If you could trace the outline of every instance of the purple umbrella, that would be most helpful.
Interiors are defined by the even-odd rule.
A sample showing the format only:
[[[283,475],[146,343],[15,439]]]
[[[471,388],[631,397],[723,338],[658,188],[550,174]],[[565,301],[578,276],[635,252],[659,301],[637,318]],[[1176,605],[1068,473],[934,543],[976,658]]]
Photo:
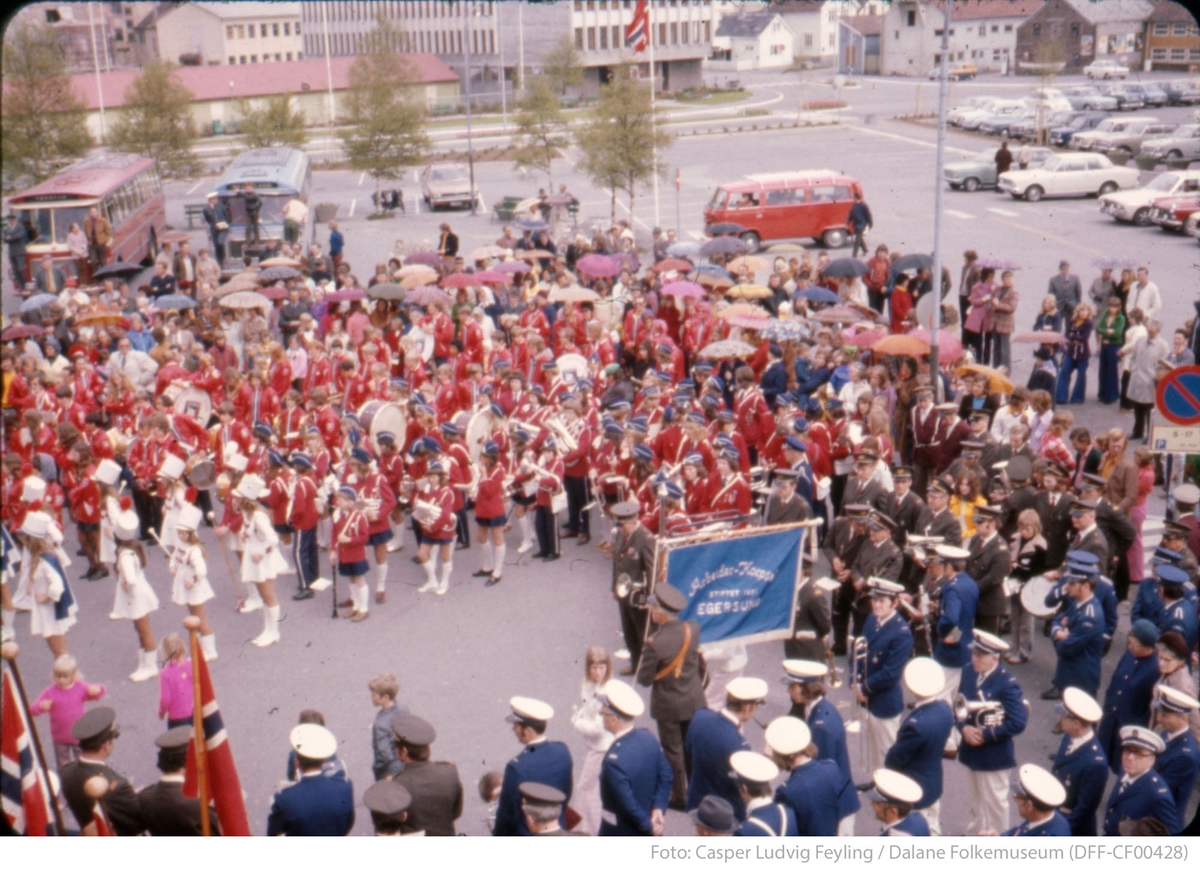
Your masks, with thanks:
[[[706,256],[714,254],[737,254],[744,253],[747,249],[747,244],[740,239],[732,236],[719,236],[701,245],[699,253]]]
[[[640,268],[640,261],[634,253],[628,252],[624,252],[608,255],[613,259],[623,268],[627,269],[632,273],[637,273]]]
[[[613,277],[621,273],[621,264],[615,258],[603,255],[589,254],[579,259],[576,264],[577,271],[596,277]]]
[[[447,305],[451,305],[453,301],[447,293],[439,288],[433,286],[425,285],[414,289],[407,294],[406,299],[409,303],[423,307],[431,304],[434,302],[441,302]]]
[[[688,281],[677,281],[668,284],[662,288],[661,293],[665,295],[681,297],[685,297],[706,298],[708,294],[704,288],[696,283]]]
[[[360,288],[354,287],[342,290],[329,294],[324,299],[334,302],[363,300],[367,298],[367,293]]]
[[[1019,264],[1007,259],[999,257],[982,257],[976,261],[975,266],[979,268],[989,268],[997,270],[1017,270],[1021,268]]]
[[[510,261],[505,261],[498,264],[494,267],[496,271],[510,274],[527,272],[531,270],[531,265],[521,261],[514,260]]]
[[[429,251],[420,251],[407,256],[404,259],[406,265],[415,264],[421,264],[430,266],[436,268],[442,266],[442,257],[437,252]]]

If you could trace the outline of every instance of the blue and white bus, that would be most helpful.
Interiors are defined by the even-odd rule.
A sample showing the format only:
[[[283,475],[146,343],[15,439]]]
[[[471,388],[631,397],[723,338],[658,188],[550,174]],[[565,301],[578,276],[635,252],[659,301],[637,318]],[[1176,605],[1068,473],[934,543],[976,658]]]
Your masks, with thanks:
[[[230,224],[226,255],[237,258],[242,256],[246,229],[246,215],[242,193],[247,182],[253,182],[255,191],[263,201],[259,219],[259,235],[261,240],[283,238],[283,208],[294,197],[301,196],[307,201],[312,182],[310,160],[304,152],[292,148],[278,147],[243,151],[235,158],[220,178],[215,189],[229,210]]]

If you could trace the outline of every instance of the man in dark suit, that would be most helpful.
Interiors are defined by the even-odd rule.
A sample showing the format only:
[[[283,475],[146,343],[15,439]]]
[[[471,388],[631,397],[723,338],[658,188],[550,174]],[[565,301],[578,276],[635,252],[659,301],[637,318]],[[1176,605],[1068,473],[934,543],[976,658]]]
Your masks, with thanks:
[[[774,471],[775,488],[767,500],[764,515],[764,524],[768,526],[804,521],[812,518],[812,511],[809,502],[797,494],[797,481],[800,473],[793,469],[781,469]]]
[[[948,510],[949,500],[953,490],[953,482],[940,478],[936,478],[929,483],[926,494],[926,499],[930,512],[929,520],[916,531],[925,537],[941,538],[942,543],[956,547],[962,544],[962,526],[958,519]]]
[[[699,624],[693,621],[681,622],[678,615],[688,604],[686,595],[664,581],[656,586],[649,616],[658,629],[644,646],[638,668],[637,679],[639,684],[651,687],[651,716],[655,719],[663,751],[671,765],[673,776],[671,807],[682,809],[686,804],[688,795],[684,743],[688,727],[696,711],[706,706],[703,685],[702,662],[699,652]]]
[[[1074,532],[1070,539],[1068,551],[1083,551],[1093,554],[1098,560],[1099,566],[1107,566],[1109,552],[1106,538],[1096,523],[1097,501],[1077,497],[1071,501],[1070,516]]]
[[[519,790],[521,798],[520,807],[524,823],[532,836],[587,836],[583,831],[566,831],[561,822],[568,797],[563,791],[541,782],[528,781],[521,783]]]
[[[938,416],[933,403],[933,392],[932,387],[924,385],[913,389],[916,405],[911,412],[911,425],[913,436],[912,460],[914,468],[914,487],[919,495],[925,496],[928,481],[936,475],[938,457],[934,444],[937,428]]]
[[[911,594],[919,584],[922,571],[914,563],[911,549],[908,545],[910,535],[919,535],[931,519],[931,513],[928,506],[912,489],[913,472],[910,468],[900,466],[891,470],[895,490],[885,498],[883,512],[898,523],[892,538],[902,552],[903,564],[899,581]]]
[[[1096,501],[1096,523],[1102,532],[1107,545],[1108,555],[1107,560],[1101,563],[1102,574],[1111,578],[1116,586],[1117,600],[1124,600],[1127,595],[1129,583],[1128,552],[1137,536],[1137,531],[1125,512],[1110,501],[1107,495],[1108,480],[1100,475],[1087,473],[1081,477],[1078,487],[1081,497]]]
[[[1011,569],[1011,558],[1008,545],[998,533],[998,528],[1003,512],[999,507],[986,505],[976,508],[974,519],[976,534],[969,540],[968,549],[970,555],[965,566],[966,573],[975,580],[979,591],[979,599],[976,612],[976,626],[998,635],[1000,619],[1008,611],[1008,601],[1003,590],[1003,581]]]
[[[506,765],[492,833],[496,836],[528,836],[531,832],[525,822],[522,806],[521,785],[527,782],[537,782],[558,788],[569,800],[572,790],[572,759],[566,745],[560,742],[546,740],[545,733],[547,724],[554,712],[550,705],[536,699],[517,696],[510,699],[511,715],[506,718],[524,749]],[[559,824],[565,826],[566,822],[564,817]]]
[[[879,482],[874,479],[874,472],[878,463],[878,456],[870,453],[860,453],[855,462],[855,476],[846,482],[841,507],[843,513],[847,506],[853,504],[869,505],[873,510],[882,510],[885,506],[888,494]]]
[[[1049,280],[1048,293],[1056,298],[1058,305],[1058,310],[1063,313],[1064,323],[1069,323],[1072,319],[1075,306],[1079,304],[1082,298],[1081,291],[1081,284],[1079,278],[1070,272],[1070,263],[1064,260],[1059,263],[1059,272]]]
[[[846,641],[853,604],[857,593],[851,568],[855,564],[859,552],[867,542],[867,520],[871,512],[868,505],[848,505],[842,516],[835,519],[823,545],[823,550],[830,563],[831,576],[841,584],[833,599],[834,655],[846,655]]]
[[[315,724],[301,724],[292,729],[290,741],[295,752],[300,778],[298,782],[286,786],[274,795],[267,826],[267,836],[347,836],[354,825],[355,813],[352,782],[348,779],[339,779],[323,775],[323,763],[337,751],[337,740],[325,727]]]
[[[805,570],[797,596],[793,635],[784,641],[784,653],[786,659],[807,659],[821,662],[826,656],[825,640],[832,626],[829,603],[823,590],[817,587],[811,575],[811,566],[805,553]]]
[[[665,814],[672,789],[672,768],[663,751],[648,730],[634,727],[634,720],[644,712],[644,702],[633,688],[615,679],[606,683],[605,706],[600,710],[604,728],[615,736],[603,760],[600,772],[601,822],[598,836],[658,836],[662,834]]]
[[[937,427],[934,438],[934,447],[936,451],[938,474],[944,473],[959,456],[962,450],[962,442],[970,438],[971,432],[969,424],[957,416],[958,406],[953,402],[946,402],[937,406],[938,416]]]
[[[1032,473],[1032,462],[1024,456],[1017,456],[1010,460],[1004,471],[1009,481],[1009,491],[1001,505],[1005,513],[1000,530],[1001,536],[1010,541],[1017,532],[1017,522],[1020,515],[1025,509],[1037,509],[1037,492],[1031,483]]]
[[[1051,464],[1046,470],[1043,476],[1043,489],[1037,495],[1035,506],[1042,523],[1044,537],[1047,543],[1045,565],[1046,569],[1056,569],[1062,565],[1068,548],[1072,529],[1070,514],[1071,495],[1065,490],[1069,475],[1061,465]]]
[[[152,836],[202,836],[199,799],[185,797],[182,792],[189,740],[195,731],[190,727],[175,727],[161,734],[154,741],[159,748],[157,765],[162,774],[159,782],[139,791],[138,797],[147,831]],[[220,829],[215,811],[211,806],[208,810],[210,831],[214,835],[220,834]]]
[[[883,513],[873,512],[867,522],[868,540],[859,550],[851,569],[851,576],[856,595],[852,604],[854,621],[853,633],[860,636],[872,608],[866,584],[870,578],[881,578],[897,584],[903,567],[903,555],[893,539],[896,522]]]
[[[205,222],[208,226],[213,248],[214,255],[219,265],[223,266],[226,252],[225,245],[228,235],[230,217],[227,205],[220,199],[216,191],[212,191],[207,196],[207,204],[203,207],[202,215]]]
[[[438,245],[438,252],[448,267],[453,262],[458,253],[459,247],[459,237],[451,231],[451,227],[447,222],[440,225],[440,235]]]
[[[430,746],[437,736],[432,725],[418,716],[396,716],[393,722],[397,755],[406,767],[392,779],[408,790],[413,799],[402,829],[406,835],[423,831],[426,836],[455,836],[455,820],[461,817],[463,804],[463,789],[456,766],[450,761],[430,761],[431,753]]]
[[[96,707],[79,718],[71,728],[71,734],[79,743],[79,759],[68,763],[60,770],[63,794],[82,832],[88,834],[96,831],[95,814],[96,800],[85,791],[86,782],[96,776],[108,780],[108,789],[101,801],[103,812],[113,832],[119,836],[137,836],[146,829],[138,797],[128,780],[110,768],[107,763],[115,748],[115,740],[121,735],[115,723],[116,711],[110,707]]]
[[[641,655],[647,624],[647,609],[630,594],[618,598],[618,585],[625,581],[634,589],[647,589],[655,568],[655,536],[639,522],[639,504],[635,501],[617,503],[610,509],[617,526],[614,536],[612,594],[617,599],[625,645],[630,654],[630,664],[620,672],[625,676],[633,675]]]

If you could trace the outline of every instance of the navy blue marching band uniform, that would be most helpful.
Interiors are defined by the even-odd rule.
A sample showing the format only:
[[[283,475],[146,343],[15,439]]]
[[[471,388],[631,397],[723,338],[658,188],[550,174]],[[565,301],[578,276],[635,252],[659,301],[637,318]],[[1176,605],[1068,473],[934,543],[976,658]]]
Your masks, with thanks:
[[[1148,769],[1135,778],[1123,773],[1111,791],[1105,813],[1103,832],[1107,837],[1122,834],[1120,827],[1122,821],[1137,821],[1148,818],[1155,818],[1164,825],[1170,834],[1176,834],[1182,829],[1182,823],[1171,792],[1166,783],[1154,769]],[[1149,729],[1138,726],[1130,726],[1121,730],[1121,746],[1133,745],[1143,750],[1160,754],[1164,747],[1160,737]]]
[[[1060,690],[1069,686],[1077,687],[1094,696],[1099,693],[1101,678],[1101,660],[1105,639],[1105,630],[1102,611],[1096,596],[1092,594],[1083,604],[1071,599],[1065,614],[1056,620],[1057,626],[1051,633],[1057,657],[1054,684]],[[1066,635],[1060,635],[1060,629],[1065,629]]]
[[[522,796],[520,790],[521,783],[534,782],[551,786],[564,794],[569,801],[572,793],[573,767],[570,752],[564,743],[546,740],[543,735],[526,744],[520,753],[506,764],[492,834],[496,836],[530,835],[521,807]],[[520,723],[539,722],[544,724],[554,712],[549,706],[529,699],[515,698],[511,702],[513,713],[508,719]],[[564,817],[560,817],[560,825],[565,831],[566,827],[564,800]]]
[[[904,774],[919,784],[922,790],[922,797],[914,806],[914,810],[926,809],[939,801],[943,791],[943,752],[946,740],[954,726],[953,713],[949,704],[936,698],[919,699],[915,708],[904,718],[896,741],[885,756],[884,767]]]
[[[1054,810],[1052,814],[1048,819],[1035,823],[1024,821],[1018,826],[1007,831],[1002,835],[1020,837],[1043,836],[1071,836],[1073,832],[1067,819],[1058,810]]]
[[[634,690],[625,684],[611,679],[606,686],[606,704],[628,722],[627,727],[616,735],[606,754],[600,772],[601,815],[600,836],[648,836],[652,834],[651,811],[665,812],[670,799],[673,776],[671,767],[657,740],[647,729],[633,727],[632,720],[644,711],[644,704]]]
[[[687,730],[685,747],[692,761],[686,809],[695,810],[706,795],[715,795],[729,801],[739,822],[746,819],[746,805],[739,793],[738,785],[730,775],[729,757],[735,752],[750,749],[738,723],[727,710],[716,712],[703,708],[696,711]]]
[[[795,814],[790,806],[767,797],[753,800],[747,805],[747,818],[734,833],[734,836],[763,836],[767,837],[800,836]]]
[[[805,720],[810,729],[813,743],[818,749],[818,759],[833,761],[837,766],[841,780],[841,790],[838,800],[838,819],[842,820],[857,813],[861,805],[854,783],[847,749],[844,723],[840,714],[831,702],[822,697],[808,706]]]
[[[1076,836],[1096,836],[1096,814],[1103,797],[1109,774],[1107,759],[1095,734],[1072,749],[1072,739],[1065,734],[1053,761],[1052,772],[1062,783],[1068,794],[1063,806],[1070,833]]]

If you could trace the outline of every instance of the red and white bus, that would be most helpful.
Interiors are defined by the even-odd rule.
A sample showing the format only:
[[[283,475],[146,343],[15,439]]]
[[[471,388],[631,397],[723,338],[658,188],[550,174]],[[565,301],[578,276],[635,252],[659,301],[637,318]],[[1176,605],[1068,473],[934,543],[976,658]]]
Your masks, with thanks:
[[[157,251],[157,239],[166,224],[164,195],[155,160],[134,154],[112,153],[85,159],[65,169],[53,177],[10,198],[9,207],[26,226],[30,239],[27,249],[27,268],[33,268],[45,254],[64,261],[60,264],[69,275],[75,273],[66,242],[70,224],[77,223],[82,228],[91,206],[97,206],[112,225],[113,240],[110,246],[110,260],[149,263]]]

